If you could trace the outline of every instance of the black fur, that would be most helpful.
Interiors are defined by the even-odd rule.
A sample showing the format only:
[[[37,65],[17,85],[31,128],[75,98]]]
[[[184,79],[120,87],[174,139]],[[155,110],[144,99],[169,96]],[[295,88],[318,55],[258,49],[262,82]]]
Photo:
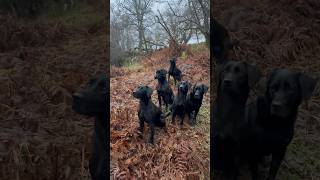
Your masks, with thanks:
[[[140,128],[141,133],[143,134],[144,128],[144,122],[146,122],[149,126],[150,132],[149,143],[150,143],[154,144],[154,140],[155,126],[165,128],[165,121],[163,120],[163,116],[160,108],[158,107],[152,102],[151,97],[153,91],[151,87],[145,86],[138,86],[133,92],[133,96],[136,98],[140,100],[139,103],[139,108],[138,113]]]
[[[195,124],[196,122],[196,118],[198,114],[200,107],[201,107],[204,94],[208,91],[208,86],[207,86],[203,84],[195,84],[191,92],[187,95],[186,109],[186,113],[188,114],[190,121],[192,118],[192,123]],[[191,114],[193,114],[193,117],[191,117]]]
[[[211,34],[210,39],[211,37],[210,44],[211,48],[210,49],[211,56],[217,59],[217,63],[221,64],[223,60],[227,59],[229,50],[232,49],[233,45],[232,45],[228,31],[215,19],[212,16],[211,21],[211,27],[210,32],[211,30]]]
[[[168,79],[168,83],[170,80],[170,76],[173,76],[174,80],[174,84],[176,85],[176,81],[181,81],[182,77],[181,69],[180,71],[176,66],[176,58],[172,58],[171,60],[170,58],[170,65]]]
[[[178,91],[177,95],[174,100],[173,104],[171,108],[172,114],[172,122],[174,123],[176,115],[178,115],[181,119],[180,124],[182,127],[186,111],[186,99],[188,91],[191,86],[191,85],[189,82],[185,81],[180,81],[182,82],[178,83]]]
[[[109,95],[109,84],[105,75],[101,74],[94,77],[90,80],[86,88],[77,92],[73,94],[73,110],[78,113],[89,116],[95,117],[95,123],[93,141],[93,148],[92,153],[89,164],[90,173],[93,180],[101,180],[107,178],[107,141],[107,125],[109,122],[110,115],[109,110],[107,107],[109,100],[108,101]]]
[[[161,69],[156,71],[155,79],[159,80],[158,81],[158,84],[156,90],[157,90],[159,105],[161,109],[161,103],[163,99],[167,109],[168,107],[168,105],[172,105],[174,99],[174,95],[172,90],[166,78],[167,71],[163,69]]]
[[[255,103],[248,106],[247,119],[251,124],[254,139],[253,143],[256,149],[255,152],[257,159],[263,156],[272,155],[272,160],[269,171],[268,180],[274,180],[285,155],[287,147],[290,143],[293,137],[294,131],[294,127],[298,112],[298,108],[303,99],[308,100],[311,96],[316,84],[315,80],[308,76],[303,74],[294,72],[286,69],[275,69],[268,75],[265,96],[259,97]]]
[[[213,121],[212,134],[211,136],[212,140],[211,161],[212,167],[215,169],[221,170],[236,178],[237,176],[238,167],[237,158],[242,152],[242,146],[246,140],[247,136],[247,129],[246,131],[247,124],[245,120],[245,109],[250,89],[260,78],[261,74],[257,67],[248,64],[244,62],[228,61],[222,68],[218,77],[218,88],[216,103],[215,101],[211,115]]]

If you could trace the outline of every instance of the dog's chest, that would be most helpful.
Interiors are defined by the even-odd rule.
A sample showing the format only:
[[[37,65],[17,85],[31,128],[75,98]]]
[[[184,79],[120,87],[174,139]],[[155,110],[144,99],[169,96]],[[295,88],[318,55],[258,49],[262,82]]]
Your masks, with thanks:
[[[155,119],[158,114],[156,110],[152,105],[150,102],[148,105],[144,105],[140,106],[139,113],[139,117],[147,121],[147,123],[148,123],[153,120]]]

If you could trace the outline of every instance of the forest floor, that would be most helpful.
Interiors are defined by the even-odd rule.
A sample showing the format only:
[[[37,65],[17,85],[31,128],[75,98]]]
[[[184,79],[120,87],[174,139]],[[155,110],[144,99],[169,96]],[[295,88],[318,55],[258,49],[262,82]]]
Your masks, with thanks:
[[[70,15],[64,19],[29,21],[17,19],[10,17],[0,16],[0,115],[0,180],[22,179],[29,180],[45,179],[86,180],[90,178],[88,170],[88,162],[91,150],[91,143],[94,121],[73,112],[71,108],[72,99],[71,94],[87,81],[93,75],[100,72],[108,72],[106,48],[107,44],[106,24],[101,14],[97,15],[84,9],[82,13],[87,13],[87,17],[93,17],[87,21],[80,22],[78,18],[83,19],[77,15]]]
[[[241,1],[233,0],[215,0],[211,5],[211,11],[218,21],[227,27],[234,42],[237,42],[232,54],[233,59],[245,61],[255,64],[262,70],[264,77],[272,68],[287,68],[306,73],[314,78],[318,80],[316,88],[311,99],[309,100],[307,109],[305,102],[300,107],[298,117],[295,127],[295,134],[293,140],[289,146],[284,160],[278,174],[278,179],[285,180],[320,179],[320,83],[320,17],[320,2],[316,0],[309,0],[305,1],[301,0],[281,0],[277,1],[271,0],[245,0]],[[254,89],[251,94],[253,98],[260,90]],[[263,175],[267,174],[267,169],[263,168],[261,170]],[[215,99],[215,94],[212,94],[212,98]]]
[[[181,129],[178,124],[172,125],[169,115],[167,121],[168,134],[162,129],[156,129],[154,146],[146,142],[149,135],[148,126],[145,126],[143,139],[138,136],[138,129],[139,123],[137,114],[138,106],[138,100],[132,96],[132,91],[140,84],[147,85],[154,89],[152,96],[152,101],[158,106],[157,94],[155,89],[157,82],[154,78],[155,71],[162,68],[168,70],[169,64],[168,49],[162,49],[146,57],[140,58],[140,62],[120,68],[115,67],[111,67],[110,93],[111,99],[111,135],[110,139],[111,153],[111,171],[113,179],[128,179],[132,178],[145,179],[209,179],[209,159],[210,141],[209,137],[210,131],[210,107],[209,102],[210,96],[209,92],[204,96],[204,100],[197,119],[197,125],[190,126],[187,119]],[[198,83],[203,83],[209,86],[210,63],[209,58],[209,50],[202,44],[192,46],[193,56],[181,57],[177,58],[177,67],[182,71],[183,79],[188,81],[193,84]],[[173,85],[173,78],[170,82],[175,95],[178,89]]]

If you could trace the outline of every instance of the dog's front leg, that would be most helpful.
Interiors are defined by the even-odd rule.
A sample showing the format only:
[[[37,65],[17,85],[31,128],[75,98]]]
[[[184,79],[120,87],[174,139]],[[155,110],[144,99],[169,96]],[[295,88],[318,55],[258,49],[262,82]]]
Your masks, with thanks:
[[[161,109],[161,96],[159,92],[158,91],[158,96],[159,106]]]
[[[269,171],[269,175],[268,180],[275,180],[276,176],[281,164],[283,159],[285,155],[286,149],[285,149],[272,153],[272,158],[271,165]]]
[[[250,162],[250,168],[252,180],[257,180],[258,178],[258,161],[256,159],[252,159]]]
[[[155,129],[154,123],[150,122],[150,132],[149,143],[154,144],[154,131],[155,133],[154,127]]]
[[[201,108],[196,108],[194,113],[193,120],[195,124],[196,122],[196,118],[199,112],[199,109]]]
[[[141,133],[140,137],[141,136],[142,137],[143,136],[144,128],[144,119],[140,117],[139,118],[139,125],[140,125],[139,129]]]
[[[181,116],[180,126],[183,126],[184,116],[185,118],[185,112],[183,112]]]
[[[176,112],[173,108],[172,110],[172,122],[174,125],[175,122]]]

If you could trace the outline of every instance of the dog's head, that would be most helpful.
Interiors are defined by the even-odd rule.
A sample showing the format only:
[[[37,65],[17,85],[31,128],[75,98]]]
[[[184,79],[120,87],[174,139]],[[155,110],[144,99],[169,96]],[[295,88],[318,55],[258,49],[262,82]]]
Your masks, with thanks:
[[[192,92],[193,94],[195,99],[202,99],[203,95],[208,91],[209,87],[203,84],[198,84],[194,85]]]
[[[161,70],[157,70],[156,73],[155,77],[153,78],[160,80],[166,79],[167,71],[163,69],[159,69]]]
[[[280,117],[284,118],[290,116],[291,113],[294,112],[301,103],[303,99],[308,100],[311,96],[316,84],[316,80],[304,74],[295,72],[285,69],[274,69],[268,74],[266,92],[266,96],[270,104],[270,111],[271,115]]]
[[[153,89],[148,86],[144,85],[139,85],[135,90],[134,88],[133,95],[134,97],[138,99],[150,99],[153,92]]]
[[[218,86],[222,91],[234,94],[242,94],[244,90],[248,93],[250,87],[251,87],[260,79],[261,75],[261,73],[259,69],[255,66],[245,63],[247,62],[232,61],[228,61],[223,65],[222,69],[219,73],[219,82]]]
[[[170,58],[170,64],[172,65],[176,65],[176,58],[174,56],[171,60]]]
[[[182,81],[177,84],[178,90],[178,92],[180,92],[184,94],[187,94],[188,92],[188,91],[192,85],[187,81]]]
[[[109,89],[109,84],[107,83],[107,79],[105,74],[99,74],[101,75],[97,75],[90,79],[90,80],[85,88],[74,93],[73,96],[73,103],[72,107],[74,111],[80,114],[91,116],[96,116],[98,115],[107,113],[108,110],[107,107],[108,102],[107,101]]]

